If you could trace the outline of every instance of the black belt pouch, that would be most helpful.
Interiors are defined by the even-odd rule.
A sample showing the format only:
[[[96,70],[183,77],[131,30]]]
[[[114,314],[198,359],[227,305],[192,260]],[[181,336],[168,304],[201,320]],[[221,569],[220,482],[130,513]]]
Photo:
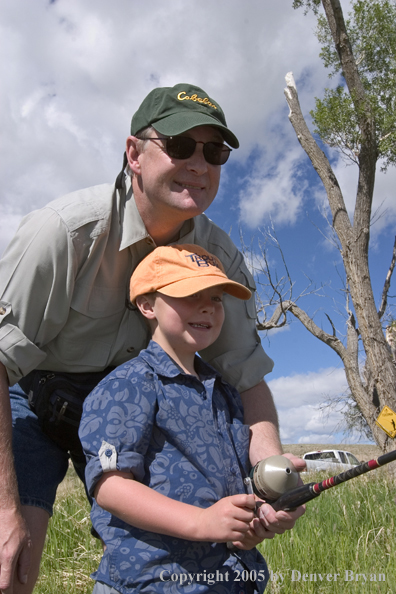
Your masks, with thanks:
[[[50,438],[63,450],[77,456],[83,455],[81,444],[78,435],[78,430],[81,418],[84,399],[113,368],[108,368],[102,372],[68,373],[37,370],[33,371],[19,381],[20,386],[27,393],[30,407],[37,416],[43,431]]]

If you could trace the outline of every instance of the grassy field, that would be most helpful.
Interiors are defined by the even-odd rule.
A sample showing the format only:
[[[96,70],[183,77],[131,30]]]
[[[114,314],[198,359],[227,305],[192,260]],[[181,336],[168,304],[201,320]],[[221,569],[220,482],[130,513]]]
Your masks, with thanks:
[[[90,526],[89,507],[82,484],[71,467],[65,479],[59,488],[53,516],[50,521],[46,544],[42,560],[39,580],[33,594],[90,594],[95,583],[89,576],[98,566],[103,551],[100,542],[90,535]]]
[[[319,498],[308,503],[306,513],[297,523],[293,530],[264,542],[261,548],[272,574],[267,590],[268,594],[289,593],[347,593],[392,594],[396,591],[396,544],[395,535],[396,513],[396,486],[390,482],[385,469],[380,469],[322,494]],[[55,512],[52,519],[43,558],[40,579],[35,589],[35,594],[91,594],[93,582],[88,575],[98,566],[101,555],[101,544],[90,535],[89,512],[83,489],[72,471],[71,469],[58,492]],[[344,446],[340,448],[353,452],[360,460],[368,460],[379,453],[374,446]],[[301,455],[300,446],[285,446],[285,450]],[[304,482],[316,480],[318,476],[304,475]],[[314,445],[304,445],[304,451],[319,449]]]
[[[279,592],[328,593],[336,593],[340,592],[357,593],[364,591],[374,594],[378,592],[390,594],[395,592],[396,575],[395,554],[396,545],[394,536],[396,516],[396,508],[395,501],[396,489],[394,485],[390,485],[388,478],[382,470],[374,476],[361,477],[352,482],[322,494],[319,498],[308,503],[305,516],[298,522],[293,530],[271,541],[265,541],[260,547],[272,572],[272,580],[268,588],[269,593],[274,594]]]

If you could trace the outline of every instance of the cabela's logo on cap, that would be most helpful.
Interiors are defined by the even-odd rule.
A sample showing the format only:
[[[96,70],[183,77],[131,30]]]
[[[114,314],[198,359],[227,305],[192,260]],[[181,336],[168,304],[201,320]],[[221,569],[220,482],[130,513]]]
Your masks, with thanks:
[[[213,104],[208,98],[209,97],[201,98],[200,96],[199,98],[197,94],[190,95],[192,96],[187,95],[185,91],[182,91],[177,95],[177,99],[181,101],[185,100],[189,100],[203,104],[207,105],[212,108],[217,109],[216,105]]]

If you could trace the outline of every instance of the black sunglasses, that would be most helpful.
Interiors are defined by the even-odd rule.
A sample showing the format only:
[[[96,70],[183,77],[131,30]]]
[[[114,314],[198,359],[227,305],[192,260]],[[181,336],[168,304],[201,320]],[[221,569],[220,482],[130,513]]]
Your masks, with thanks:
[[[212,165],[224,165],[228,159],[232,149],[220,142],[207,142],[197,141],[190,137],[178,136],[169,136],[171,137],[153,138],[140,138],[140,140],[161,140],[164,144],[163,150],[167,153],[170,158],[183,160],[189,158],[194,154],[197,144],[203,144],[203,154],[206,161]]]

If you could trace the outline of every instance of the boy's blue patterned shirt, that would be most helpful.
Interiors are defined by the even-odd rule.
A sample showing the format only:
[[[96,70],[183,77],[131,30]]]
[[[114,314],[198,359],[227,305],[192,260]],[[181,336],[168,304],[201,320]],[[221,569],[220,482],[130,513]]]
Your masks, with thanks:
[[[239,393],[222,379],[218,372],[197,357],[195,365],[201,380],[184,373],[156,342],[151,341],[148,347],[136,358],[120,366],[104,379],[86,399],[80,429],[80,438],[87,458],[86,481],[91,494],[104,472],[98,451],[102,448],[119,471],[132,472],[136,480],[173,499],[204,508],[227,496],[245,492],[243,478],[249,473],[249,427],[243,424],[243,409]],[[94,527],[107,546],[94,579],[110,585],[123,594],[134,592],[176,594],[180,592],[222,594],[247,592],[247,576],[254,578],[260,593],[264,591],[269,574],[264,560],[257,550],[229,552],[225,543],[196,542],[158,534],[133,527],[100,508],[94,499],[91,516]]]

